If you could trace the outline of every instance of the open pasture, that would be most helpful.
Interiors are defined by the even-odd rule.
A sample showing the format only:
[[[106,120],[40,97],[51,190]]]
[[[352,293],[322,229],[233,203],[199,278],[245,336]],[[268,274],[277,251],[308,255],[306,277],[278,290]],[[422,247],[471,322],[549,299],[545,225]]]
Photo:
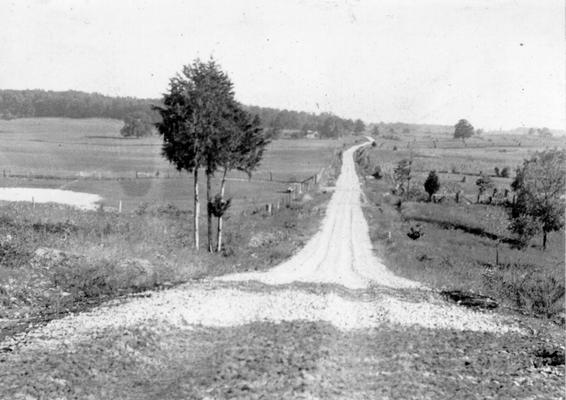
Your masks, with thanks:
[[[477,193],[476,180],[482,174],[489,175],[492,179],[499,192],[503,192],[508,189],[517,168],[522,164],[523,160],[531,157],[535,152],[550,148],[566,148],[566,141],[564,137],[548,138],[543,138],[524,135],[486,135],[478,137],[473,137],[465,141],[454,139],[448,133],[432,135],[412,133],[394,136],[398,139],[391,139],[391,135],[383,135],[376,137],[376,146],[366,152],[372,165],[380,165],[385,172],[391,174],[397,163],[403,159],[413,159],[411,186],[422,188],[425,178],[432,169],[438,172],[441,183],[440,193],[444,192],[451,193],[461,190],[466,197],[474,200]],[[496,166],[500,171],[505,167],[509,167],[509,178],[495,176],[495,170]]]
[[[177,171],[161,156],[161,140],[158,136],[138,139],[125,139],[118,134],[123,122],[117,120],[97,119],[78,120],[59,118],[41,118],[0,121],[0,171],[7,176],[0,180],[0,186],[38,187],[64,189],[101,195],[105,206],[117,208],[121,200],[124,211],[136,209],[142,203],[171,203],[183,209],[192,208],[192,177],[186,173]],[[281,198],[289,182],[301,181],[315,174],[331,163],[336,149],[343,147],[344,140],[276,140],[268,146],[261,164],[250,180],[246,174],[236,171],[230,172],[227,184],[227,195],[233,198],[233,209],[250,207]],[[214,193],[218,191],[220,172],[213,182]],[[200,191],[204,193],[204,177],[202,175]]]

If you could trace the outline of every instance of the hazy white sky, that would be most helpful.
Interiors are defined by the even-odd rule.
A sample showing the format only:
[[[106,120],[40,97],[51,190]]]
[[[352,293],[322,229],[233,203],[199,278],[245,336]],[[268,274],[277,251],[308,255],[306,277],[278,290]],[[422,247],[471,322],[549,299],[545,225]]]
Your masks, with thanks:
[[[330,111],[342,116],[373,121],[394,121],[453,124],[460,118],[468,118],[476,127],[491,128],[526,126],[544,126],[563,129],[566,125],[565,10],[563,0],[502,1],[488,0],[385,1],[369,0],[53,0],[35,1],[0,0],[0,88],[24,89],[35,88],[58,90],[72,89],[124,96],[159,97],[167,88],[169,78],[195,58],[214,56],[231,77],[239,100],[248,104],[319,112]]]

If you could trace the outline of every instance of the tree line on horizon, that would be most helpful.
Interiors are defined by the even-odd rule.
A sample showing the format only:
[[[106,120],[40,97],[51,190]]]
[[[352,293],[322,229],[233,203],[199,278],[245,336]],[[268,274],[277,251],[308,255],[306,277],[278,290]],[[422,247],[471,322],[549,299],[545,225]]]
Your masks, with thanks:
[[[71,90],[67,91],[52,91],[36,89],[30,90],[6,90],[0,90],[0,119],[55,117],[62,118],[106,118],[123,120],[128,127],[121,133],[125,136],[141,136],[150,134],[147,129],[137,129],[135,125],[154,124],[160,122],[161,116],[151,107],[162,105],[162,99],[145,99],[130,97],[116,97],[108,96],[97,93],[89,93]],[[302,137],[315,132],[322,138],[335,138],[353,133],[362,133],[365,129],[365,123],[359,119],[355,120],[343,118],[328,112],[318,114],[301,111],[244,105],[244,109],[254,115],[258,115],[262,126],[268,137],[275,139],[281,136],[287,131],[292,131],[291,137]]]

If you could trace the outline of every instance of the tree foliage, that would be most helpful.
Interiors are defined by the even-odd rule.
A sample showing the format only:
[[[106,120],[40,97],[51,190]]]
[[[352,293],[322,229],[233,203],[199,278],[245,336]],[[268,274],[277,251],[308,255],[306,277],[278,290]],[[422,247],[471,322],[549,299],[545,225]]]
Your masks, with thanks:
[[[82,118],[108,118],[124,120],[130,113],[139,112],[147,114],[153,123],[158,122],[160,114],[152,109],[152,105],[160,105],[162,99],[140,99],[129,97],[115,97],[107,96],[96,93],[88,93],[77,91],[12,90],[0,90],[0,119],[47,117]],[[270,137],[277,138],[284,130],[309,131],[319,131],[320,135],[327,138],[338,137],[354,132],[355,124],[354,120],[342,118],[330,113],[323,113],[319,114],[297,111],[254,106],[241,106],[251,114],[260,116],[261,126]]]
[[[107,118],[124,120],[129,115],[136,112],[145,113],[152,122],[158,122],[159,114],[151,110],[151,106],[158,101],[151,99],[140,99],[129,97],[115,97],[107,96],[96,93],[88,93],[77,91],[16,90],[0,90],[0,119],[52,117],[79,118]]]
[[[120,133],[123,137],[143,137],[152,135],[153,131],[153,124],[150,118],[147,114],[143,112],[138,111],[127,115],[124,120],[124,126],[121,128]]]
[[[275,139],[279,137],[283,130],[300,130],[305,134],[309,131],[318,131],[322,138],[334,138],[353,133],[354,132],[355,124],[354,120],[342,118],[331,113],[324,113],[318,114],[288,110],[282,110],[271,108],[252,106],[246,106],[245,108],[248,112],[258,115],[262,121],[262,125],[268,137]]]
[[[365,130],[366,129],[365,124],[361,119],[357,119],[354,124],[354,133],[359,134],[363,133]]]
[[[431,200],[433,195],[440,189],[440,183],[439,178],[435,170],[432,171],[430,171],[428,176],[424,183],[424,186],[425,190],[429,195],[429,201]]]
[[[191,64],[183,67],[182,73],[171,79],[168,93],[164,95],[162,106],[155,107],[161,116],[161,122],[155,124],[163,138],[162,154],[180,170],[193,171],[194,179],[195,205],[194,219],[195,231],[195,246],[198,247],[198,218],[199,212],[198,171],[201,167],[206,173],[208,236],[208,249],[212,252],[212,217],[215,209],[211,188],[211,177],[220,168],[235,168],[251,171],[259,162],[263,153],[264,144],[259,119],[251,117],[234,98],[233,85],[228,77],[212,59],[207,62],[197,60]]]
[[[215,213],[214,210],[218,209],[218,205],[225,204],[229,207],[229,200],[224,199],[225,186],[227,173],[231,170],[236,169],[245,172],[250,176],[252,172],[260,163],[269,140],[264,134],[260,119],[257,115],[253,116],[236,104],[234,104],[232,118],[227,121],[226,134],[223,141],[223,150],[219,158],[219,164],[223,170],[220,188],[220,192],[215,199],[215,204],[209,203],[209,207],[212,207],[214,215],[218,218],[217,231],[217,241],[216,250],[221,252],[222,246],[222,232],[223,222],[222,218],[224,213]]]
[[[523,165],[517,171],[516,176],[511,186],[517,196],[510,214],[511,222],[510,229],[526,242],[539,231],[543,233],[543,248],[546,248],[547,237],[548,233],[559,230],[564,226],[564,191],[566,187],[566,176],[564,168],[566,161],[566,150],[548,150],[535,153],[530,159],[524,160]]]
[[[474,129],[472,125],[465,119],[460,119],[456,125],[455,126],[454,134],[454,138],[459,139],[457,138],[464,139],[468,138],[474,135]]]

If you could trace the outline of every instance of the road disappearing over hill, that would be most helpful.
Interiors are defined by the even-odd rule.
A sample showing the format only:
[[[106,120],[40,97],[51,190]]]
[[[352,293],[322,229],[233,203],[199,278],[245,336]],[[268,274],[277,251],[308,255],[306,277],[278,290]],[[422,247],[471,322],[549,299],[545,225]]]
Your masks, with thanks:
[[[371,144],[372,138],[369,142],[354,146],[343,152],[343,163],[341,173],[336,183],[335,191],[329,204],[321,230],[313,237],[301,251],[288,261],[266,272],[257,272],[233,274],[218,278],[227,281],[241,281],[254,280],[269,284],[285,284],[293,282],[327,283],[342,285],[351,289],[365,288],[371,283],[394,288],[403,288],[420,287],[418,283],[393,275],[373,253],[368,227],[361,208],[361,199],[362,193],[354,162],[353,155],[359,148]]]

